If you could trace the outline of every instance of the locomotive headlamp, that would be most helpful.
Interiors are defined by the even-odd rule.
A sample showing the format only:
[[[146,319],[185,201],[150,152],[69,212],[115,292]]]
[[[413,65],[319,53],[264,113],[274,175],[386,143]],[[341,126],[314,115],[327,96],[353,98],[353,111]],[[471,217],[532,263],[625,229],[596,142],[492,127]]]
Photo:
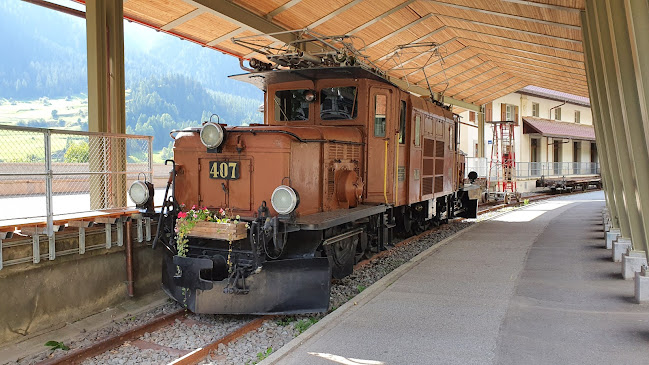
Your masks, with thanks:
[[[299,198],[295,190],[288,186],[284,185],[281,185],[276,188],[272,194],[271,199],[271,203],[273,207],[278,213],[283,215],[288,214],[294,211],[299,203]]]
[[[314,91],[315,90],[308,90],[304,92],[304,97],[307,102],[311,102],[315,101],[316,95]]]
[[[208,148],[216,148],[222,144],[224,137],[224,133],[223,128],[218,124],[209,122],[204,124],[200,132],[200,138],[202,143]]]
[[[128,193],[131,199],[136,205],[139,209],[147,209],[147,211],[153,211],[153,199],[154,191],[153,184],[149,182],[145,181],[137,180],[129,187]]]

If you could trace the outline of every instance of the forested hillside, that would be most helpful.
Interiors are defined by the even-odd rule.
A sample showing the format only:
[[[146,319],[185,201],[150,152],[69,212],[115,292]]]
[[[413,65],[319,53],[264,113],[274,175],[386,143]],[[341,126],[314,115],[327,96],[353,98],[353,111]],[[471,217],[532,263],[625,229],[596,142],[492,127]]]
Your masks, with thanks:
[[[233,125],[263,122],[257,107],[263,102],[263,93],[251,85],[227,79],[228,75],[242,73],[236,59],[182,40],[150,30],[138,25],[125,23],[126,112],[128,133],[155,135],[155,151],[169,144],[168,130],[198,124],[214,112],[224,121]],[[0,42],[7,51],[0,59],[0,99],[15,101],[43,100],[58,98],[87,98],[87,84],[85,20],[16,0],[2,0],[0,4]],[[52,115],[52,119],[47,118],[36,120],[36,124],[60,128],[62,123]],[[80,123],[64,127],[87,129],[87,114],[80,112]]]
[[[186,76],[173,75],[162,77],[154,77],[142,79],[133,86],[130,96],[127,100],[127,132],[137,134],[154,136],[154,149],[158,150],[166,146],[171,142],[168,132],[173,129],[195,126],[201,121],[208,120],[213,113],[219,115],[221,121],[232,125],[247,124],[263,121],[261,114],[257,111],[261,101],[221,92],[211,92],[204,88],[202,84]]]

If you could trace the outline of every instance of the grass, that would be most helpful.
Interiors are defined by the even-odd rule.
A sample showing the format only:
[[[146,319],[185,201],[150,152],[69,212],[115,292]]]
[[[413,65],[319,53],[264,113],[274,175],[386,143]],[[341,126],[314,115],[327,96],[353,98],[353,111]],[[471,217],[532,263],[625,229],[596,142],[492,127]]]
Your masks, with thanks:
[[[286,326],[298,320],[294,317],[290,316],[287,317],[283,317],[276,320],[277,325],[285,327]]]
[[[309,328],[314,324],[318,322],[318,319],[314,317],[310,317],[305,319],[300,320],[295,324],[295,328],[299,333],[300,334],[307,330]]]
[[[71,349],[62,342],[54,341],[47,341],[45,344],[45,346],[49,347],[51,352],[53,352],[58,349],[64,350],[65,351],[69,351],[67,350]]]
[[[257,358],[257,360],[251,361],[253,360],[249,360],[244,364],[249,365],[253,365],[257,364],[268,357],[273,351],[272,347],[268,347],[265,352],[258,352],[256,356]]]

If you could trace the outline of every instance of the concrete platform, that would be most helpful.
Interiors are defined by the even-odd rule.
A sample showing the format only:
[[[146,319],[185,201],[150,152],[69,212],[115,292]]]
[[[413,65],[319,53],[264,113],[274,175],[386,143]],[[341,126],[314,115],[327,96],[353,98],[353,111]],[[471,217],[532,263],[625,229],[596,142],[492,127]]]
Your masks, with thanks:
[[[382,279],[322,320],[260,364],[601,364],[605,363],[646,364],[649,360],[649,305],[634,304],[634,284],[622,279],[619,263],[611,263],[610,252],[603,248],[601,211],[604,204],[604,194],[600,191],[557,198],[502,215],[492,220],[479,223],[424,253]]]

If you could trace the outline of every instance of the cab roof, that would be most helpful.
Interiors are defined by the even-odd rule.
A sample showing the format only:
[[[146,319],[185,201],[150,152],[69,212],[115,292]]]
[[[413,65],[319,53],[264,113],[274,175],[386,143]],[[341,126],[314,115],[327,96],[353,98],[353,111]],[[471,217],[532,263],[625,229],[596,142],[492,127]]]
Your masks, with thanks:
[[[375,72],[359,66],[351,67],[325,67],[298,69],[282,69],[265,71],[248,73],[229,76],[229,78],[249,83],[266,92],[269,83],[270,84],[308,80],[335,79],[369,79],[379,81],[397,87]]]

